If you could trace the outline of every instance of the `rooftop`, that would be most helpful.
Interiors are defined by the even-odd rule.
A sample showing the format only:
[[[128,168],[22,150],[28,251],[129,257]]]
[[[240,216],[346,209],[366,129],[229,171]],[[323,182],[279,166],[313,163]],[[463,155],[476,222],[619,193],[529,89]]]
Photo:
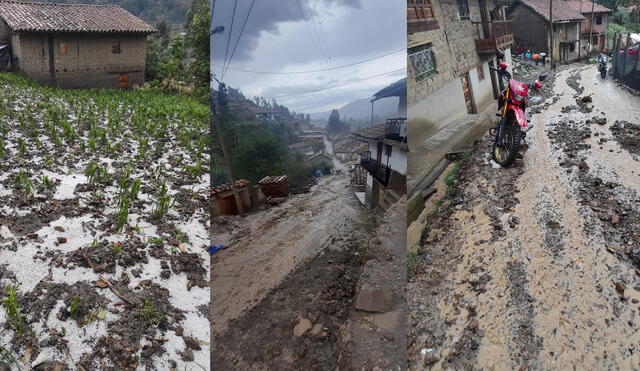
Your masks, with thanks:
[[[568,2],[555,0],[553,3],[553,22],[581,21],[587,19],[580,13],[581,12]],[[549,0],[519,0],[514,2],[512,6],[513,7],[520,3],[528,7],[548,21],[549,19]]]
[[[0,16],[13,31],[30,32],[81,32],[104,33],[154,33],[155,29],[137,17],[117,5],[100,5],[66,4],[8,1],[0,1]]]
[[[386,124],[378,124],[371,127],[364,127],[356,129],[353,133],[357,136],[368,139],[375,139],[375,140],[384,138],[386,131]]]
[[[566,1],[576,9],[581,10],[581,14],[590,14],[593,6],[593,13],[611,13],[614,11],[602,5],[588,1]]]

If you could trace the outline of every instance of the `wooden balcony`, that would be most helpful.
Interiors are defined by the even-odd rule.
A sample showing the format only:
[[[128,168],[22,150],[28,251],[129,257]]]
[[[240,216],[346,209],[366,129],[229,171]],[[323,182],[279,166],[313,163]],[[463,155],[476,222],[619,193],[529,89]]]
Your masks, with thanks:
[[[514,43],[514,40],[511,21],[507,20],[502,20],[499,21],[472,22],[476,27],[477,36],[475,41],[476,47],[476,51],[479,53],[494,53],[496,48],[505,48]]]
[[[391,172],[390,168],[382,164],[375,159],[372,158],[370,152],[364,152],[359,154],[361,158],[360,165],[385,187],[388,186]]]

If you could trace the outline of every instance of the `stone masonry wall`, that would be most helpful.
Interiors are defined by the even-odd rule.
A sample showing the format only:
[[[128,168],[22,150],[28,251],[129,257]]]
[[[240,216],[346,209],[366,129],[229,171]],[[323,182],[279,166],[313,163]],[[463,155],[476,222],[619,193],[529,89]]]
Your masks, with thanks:
[[[420,82],[416,82],[412,68],[409,61],[408,82],[409,80],[408,95],[408,101],[409,105],[422,99],[446,85],[454,79],[479,65],[482,61],[476,51],[475,42],[477,35],[476,27],[472,25],[471,21],[480,21],[480,12],[477,0],[469,0],[470,20],[461,20],[458,14],[458,6],[456,1],[450,0],[434,0],[433,4],[436,20],[438,21],[439,29],[431,31],[413,33],[408,36],[409,48],[430,43],[431,42],[438,73]]]

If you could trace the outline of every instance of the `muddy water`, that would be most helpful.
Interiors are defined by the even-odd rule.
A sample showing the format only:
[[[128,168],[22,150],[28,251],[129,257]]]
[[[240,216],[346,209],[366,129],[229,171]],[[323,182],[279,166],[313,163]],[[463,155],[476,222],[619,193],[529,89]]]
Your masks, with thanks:
[[[217,236],[216,240],[224,242],[229,246],[214,255],[212,270],[213,284],[212,293],[215,303],[213,307],[212,327],[213,333],[221,333],[227,326],[228,321],[238,317],[258,303],[291,272],[320,253],[326,246],[331,247],[333,242],[348,236],[349,230],[362,222],[362,210],[349,188],[347,174],[323,177],[310,193],[292,196],[284,203],[265,211],[257,212],[243,219],[238,218],[230,222],[236,226],[232,231]]]
[[[613,140],[609,127],[617,120],[635,121],[639,115],[638,100],[610,80],[600,81],[595,66],[577,65],[557,73],[554,87],[555,101],[538,114],[532,116],[533,127],[528,133],[524,160],[514,169],[494,169],[478,158],[472,159],[472,168],[463,171],[468,178],[455,198],[444,202],[445,207],[456,208],[444,221],[448,231],[429,230],[430,240],[422,249],[430,258],[409,285],[411,347],[409,351],[410,369],[422,369],[425,365],[435,369],[467,368],[498,369],[635,369],[640,363],[640,358],[634,350],[640,342],[636,315],[640,291],[634,269],[629,263],[608,252],[601,236],[604,226],[577,197],[582,186],[577,180],[577,168],[561,166],[566,157],[563,148],[556,148],[549,136],[551,130],[566,128],[570,120],[600,134],[584,140],[592,147],[579,151],[578,158],[586,162],[592,176],[615,182],[633,191],[640,191],[637,162]],[[512,191],[518,201],[514,207],[502,207],[496,197],[495,177],[512,177],[519,168]],[[593,97],[592,112],[565,108],[577,105],[575,99],[589,94]],[[605,116],[606,111],[607,125],[586,124],[584,120]],[[624,301],[614,287],[616,282],[625,282]],[[576,76],[583,93],[577,96],[574,81]],[[482,147],[471,156],[486,156]],[[604,137],[609,139],[600,147],[598,140]]]

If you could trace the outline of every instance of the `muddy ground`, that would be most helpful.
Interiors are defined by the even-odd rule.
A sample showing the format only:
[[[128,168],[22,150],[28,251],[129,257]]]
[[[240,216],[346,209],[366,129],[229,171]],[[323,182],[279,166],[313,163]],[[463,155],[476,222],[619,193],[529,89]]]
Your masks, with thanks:
[[[394,254],[379,246],[381,241],[390,241],[388,236],[373,244],[369,241],[376,235],[379,218],[365,210],[360,204],[349,185],[348,174],[324,176],[309,193],[290,196],[285,203],[266,210],[257,211],[243,218],[235,217],[218,218],[218,234],[215,240],[226,247],[213,256],[212,265],[212,329],[213,339],[212,368],[223,370],[309,369],[318,370],[353,369],[355,344],[364,341],[356,331],[382,339],[376,344],[381,350],[377,357],[367,358],[380,364],[393,359],[390,342],[398,349],[404,349],[396,344],[403,339],[404,324],[396,312],[384,323],[390,330],[365,328],[366,315],[360,314],[358,326],[351,326],[356,316],[355,299],[361,285],[361,275],[366,264],[373,259],[389,258]],[[401,291],[390,289],[394,296],[389,311],[401,311]],[[396,253],[397,266],[403,267],[403,254]],[[398,271],[397,275],[402,283],[403,272]],[[404,231],[394,227],[395,235]],[[394,364],[405,364],[404,358]]]
[[[208,217],[206,210],[207,169],[199,167],[199,163],[208,163],[205,142],[199,140],[207,130],[207,107],[185,99],[145,90],[127,92],[66,90],[43,88],[12,74],[1,74],[0,79],[0,333],[0,370],[3,363],[22,368],[59,365],[71,369],[141,369],[198,368],[209,363],[208,303],[209,299],[207,236]],[[163,197],[166,208],[159,207]]]
[[[639,200],[640,176],[637,154],[637,135],[638,99],[609,78],[602,81],[594,64],[565,66],[556,73],[552,90],[529,113],[533,127],[528,133],[523,158],[510,168],[501,168],[490,160],[492,136],[487,135],[471,149],[471,156],[462,163],[447,193],[415,222],[410,230],[422,229],[416,242],[418,255],[408,285],[408,368],[413,369],[633,369],[640,363],[640,355],[635,350],[640,342],[638,315],[640,295],[640,236],[637,231],[640,226]]]

